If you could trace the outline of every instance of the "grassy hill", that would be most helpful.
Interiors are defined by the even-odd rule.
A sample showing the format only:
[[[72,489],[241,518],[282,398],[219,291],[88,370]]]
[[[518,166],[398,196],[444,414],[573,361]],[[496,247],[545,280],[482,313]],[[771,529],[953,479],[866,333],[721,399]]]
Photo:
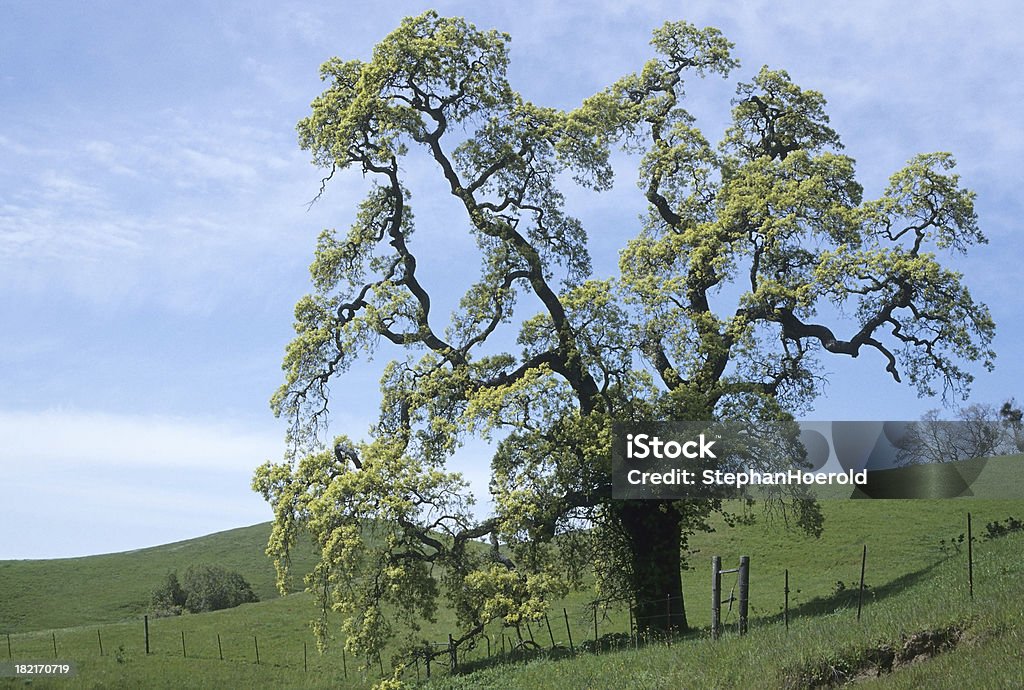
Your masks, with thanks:
[[[273,564],[263,555],[271,527],[267,523],[226,531],[175,543],[121,553],[64,559],[0,561],[0,634],[101,623],[111,623],[142,615],[147,609],[152,591],[160,585],[168,572],[177,570],[180,576],[192,564],[216,564],[241,573],[251,585],[261,601],[277,597]],[[296,557],[299,567],[312,563],[311,553],[297,553]]]
[[[864,661],[913,644],[924,634],[936,636],[939,654],[932,660],[897,665],[897,670],[875,681],[903,687],[957,685],[979,687],[1024,687],[1021,651],[1024,638],[1023,534],[984,541],[985,523],[1024,517],[1024,500],[829,500],[822,503],[826,518],[825,532],[819,540],[786,529],[780,517],[770,519],[755,511],[754,523],[693,536],[690,543],[690,570],[684,573],[687,613],[695,633],[670,647],[660,646],[504,665],[492,655],[501,647],[501,629],[490,626],[491,658],[483,643],[461,661],[482,671],[446,679],[443,664],[435,663],[433,686],[457,688],[494,687],[717,687],[812,686],[815,679],[871,674]],[[126,553],[65,560],[0,562],[0,663],[7,658],[3,633],[12,632],[13,659],[52,659],[54,643],[61,659],[75,659],[81,667],[77,679],[59,681],[61,687],[366,687],[380,676],[380,667],[357,670],[358,660],[343,657],[337,644],[323,656],[317,654],[307,622],[315,614],[307,594],[275,597],[273,571],[262,552],[270,526],[258,525],[174,544]],[[216,563],[243,573],[264,600],[226,611],[151,620],[151,655],[144,654],[141,616],[150,593],[167,571],[198,563]],[[721,554],[726,568],[744,554],[751,557],[751,634],[741,639],[730,633],[716,644],[708,640],[710,557]],[[563,607],[568,615],[576,648],[594,635],[590,594],[583,591],[555,604],[550,615],[551,634],[559,645],[568,646]],[[990,466],[988,480],[1004,485],[1024,483],[1024,462],[1012,457]],[[975,597],[967,597],[966,544],[959,541],[970,510],[975,530]],[[627,609],[599,612],[599,635],[627,632]],[[450,611],[442,610],[423,635],[440,643],[456,630]],[[865,608],[861,624],[855,622],[857,583],[863,546],[868,545]],[[789,569],[791,626],[788,635],[781,621],[784,572]],[[538,642],[550,647],[548,630],[543,622],[531,629]],[[985,670],[985,684],[972,683],[970,674]],[[416,669],[409,668],[403,678],[416,682]],[[727,596],[733,583],[725,576],[723,586]]]

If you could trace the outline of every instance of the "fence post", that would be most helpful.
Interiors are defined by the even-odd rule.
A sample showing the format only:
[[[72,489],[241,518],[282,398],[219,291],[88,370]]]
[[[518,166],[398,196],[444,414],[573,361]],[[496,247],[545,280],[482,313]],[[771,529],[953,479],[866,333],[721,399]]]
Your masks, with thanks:
[[[185,634],[183,630],[181,632],[182,651],[183,653],[183,658],[187,658],[185,640]]]
[[[567,613],[567,609],[563,606],[563,610],[570,646],[570,650],[574,655],[574,647],[572,638],[571,633],[571,628],[569,622],[569,618]]]
[[[99,629],[97,629],[97,633],[99,648],[100,656],[102,657],[104,655],[102,643],[101,633]]]
[[[50,634],[52,634],[52,637],[54,654],[54,658],[57,658],[57,648],[55,636],[55,632]]]
[[[453,674],[457,672],[457,654],[456,647],[453,636],[450,632],[448,636],[449,644],[450,666],[450,672]]]
[[[347,681],[347,665],[345,647],[343,642],[342,648],[342,652],[343,670],[344,677]],[[428,656],[427,669],[427,674],[429,679],[429,658]]]
[[[598,625],[597,604],[595,601],[593,609],[594,633],[595,651],[596,653],[598,650]]]
[[[713,640],[717,640],[720,634],[721,616],[721,556],[712,556],[712,590],[711,594],[712,602],[711,625],[711,634]]]
[[[666,595],[666,636],[667,644],[670,648],[672,643],[671,610],[671,593]]]
[[[150,655],[150,641],[149,634],[148,615],[144,615],[145,644],[145,651],[146,655]]]
[[[864,586],[864,581],[866,562],[866,556],[867,548],[865,543],[863,548],[862,561],[858,599],[857,621],[860,621],[861,617],[862,606]]]
[[[13,658],[12,653],[11,641],[11,637],[10,633],[7,633],[7,643],[8,653],[9,659]]]
[[[303,643],[303,652],[304,668],[304,672],[308,672],[308,666],[307,645],[305,641]],[[418,670],[418,664],[417,666],[417,672]]]
[[[749,556],[741,556],[738,576],[739,580],[738,586],[739,592],[739,635],[745,635],[747,631],[748,621],[749,587]]]
[[[972,524],[971,513],[968,511],[967,518],[968,546],[968,568],[969,590],[969,596],[973,601],[973,543]]]
[[[788,633],[789,627],[789,617],[788,613],[789,607],[789,595],[790,591],[789,584],[789,577],[788,568],[785,571],[784,598],[784,618],[785,628]]]
[[[258,665],[260,664],[260,660],[257,635],[256,637],[254,634],[254,643],[256,659],[256,664]]]
[[[222,662],[223,660],[223,654],[220,634],[218,632],[217,637],[218,647],[219,657]]]
[[[548,616],[546,611],[544,615],[547,629],[549,633],[549,637],[551,644],[553,650],[555,646],[555,642],[553,638],[553,635]]]

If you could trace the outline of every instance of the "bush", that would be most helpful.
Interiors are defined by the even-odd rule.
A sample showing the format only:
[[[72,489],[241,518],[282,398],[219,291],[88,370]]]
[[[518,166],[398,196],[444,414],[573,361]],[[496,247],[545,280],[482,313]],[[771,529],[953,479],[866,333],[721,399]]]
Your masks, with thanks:
[[[163,586],[154,591],[152,602],[156,611],[177,614],[186,611],[193,613],[231,608],[243,603],[259,601],[249,584],[239,573],[214,565],[189,566],[181,584],[175,572],[169,573]]]
[[[180,584],[176,572],[170,572],[166,577],[164,584],[153,592],[152,599],[152,605],[157,615],[180,615],[185,605],[187,596]]]

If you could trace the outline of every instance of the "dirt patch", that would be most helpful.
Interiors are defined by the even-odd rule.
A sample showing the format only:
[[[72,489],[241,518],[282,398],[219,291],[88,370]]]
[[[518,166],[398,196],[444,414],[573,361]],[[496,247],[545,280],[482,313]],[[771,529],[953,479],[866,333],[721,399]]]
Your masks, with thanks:
[[[869,648],[840,653],[833,657],[808,662],[798,667],[784,670],[782,684],[785,688],[806,689],[834,687],[886,674],[905,666],[931,658],[956,646],[963,638],[963,629],[956,625],[940,629],[920,631],[903,637],[896,644],[883,644]]]

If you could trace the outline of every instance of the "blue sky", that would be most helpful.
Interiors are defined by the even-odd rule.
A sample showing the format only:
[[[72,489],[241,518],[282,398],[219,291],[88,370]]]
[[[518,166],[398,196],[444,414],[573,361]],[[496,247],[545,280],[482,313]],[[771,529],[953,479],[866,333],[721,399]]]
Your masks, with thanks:
[[[282,455],[282,425],[270,415],[267,399],[281,381],[280,360],[291,333],[292,305],[306,290],[315,235],[325,226],[347,228],[363,185],[358,175],[342,176],[310,210],[321,174],[297,147],[294,127],[321,89],[316,68],[330,55],[362,59],[402,18],[431,6],[417,3],[161,3],[13,2],[0,4],[0,488],[0,559],[69,556],[142,547],[266,520],[271,511],[248,487],[253,467]],[[820,90],[869,196],[880,192],[889,174],[919,151],[951,150],[966,186],[978,191],[977,210],[991,244],[954,263],[997,320],[997,370],[979,372],[972,399],[989,403],[1024,394],[1023,337],[1020,161],[1024,159],[1024,47],[1017,33],[1023,11],[1007,1],[979,3],[667,3],[436,3],[436,9],[512,34],[512,81],[531,101],[569,108],[649,58],[649,31],[669,18],[717,26],[733,41],[743,65],[733,76],[746,80],[763,64],[787,69],[799,85]],[[816,419],[914,418],[938,404],[890,381],[878,360],[827,360],[832,380],[812,415]],[[572,191],[568,202],[591,230],[598,269],[614,264],[614,251],[635,228],[639,201],[631,171],[624,168],[614,189],[600,196]],[[347,378],[333,414],[334,430],[360,437],[374,415],[380,358]],[[736,80],[691,84],[689,104],[712,140],[719,135]],[[453,236],[425,245],[421,261],[450,262],[429,276],[439,294],[454,293],[445,272],[468,245]],[[472,443],[456,460],[479,489],[486,486],[486,447]],[[406,172],[428,192],[433,169],[410,163]],[[422,225],[444,208],[424,198],[414,207]]]

